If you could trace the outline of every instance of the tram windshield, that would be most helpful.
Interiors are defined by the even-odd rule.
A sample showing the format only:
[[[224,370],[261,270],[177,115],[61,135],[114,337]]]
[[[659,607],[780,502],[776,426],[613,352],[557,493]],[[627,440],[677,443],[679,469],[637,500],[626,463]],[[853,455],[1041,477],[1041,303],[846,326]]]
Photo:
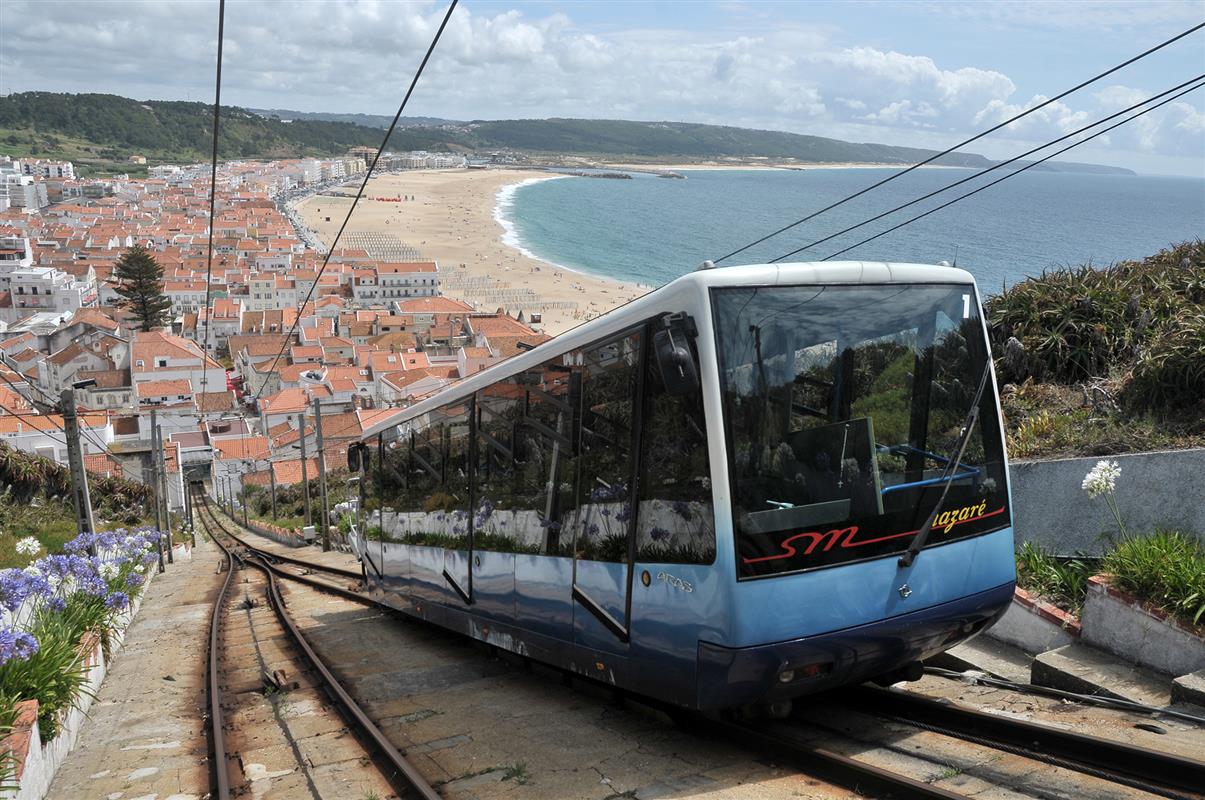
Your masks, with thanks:
[[[729,288],[713,290],[739,577],[754,577],[823,567],[903,552],[940,498],[943,479],[987,362],[983,325],[971,286],[944,284],[906,285],[874,285]],[[980,400],[980,413],[927,542],[934,546],[1000,529],[1010,522],[1004,461],[995,393],[985,390]]]

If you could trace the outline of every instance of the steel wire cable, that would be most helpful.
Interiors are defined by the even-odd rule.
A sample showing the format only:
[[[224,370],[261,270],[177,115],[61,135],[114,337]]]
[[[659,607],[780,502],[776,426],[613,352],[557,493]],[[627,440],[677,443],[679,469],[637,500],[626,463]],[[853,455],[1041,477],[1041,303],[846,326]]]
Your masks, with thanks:
[[[1148,108],[1142,110],[1079,141],[1075,142],[984,185],[920,214],[910,218],[887,229],[827,256],[822,261],[830,260],[941,210],[1041,164],[1056,156],[1071,150],[1165,105],[1189,93],[1205,86],[1205,82],[1200,82]]]
[[[316,291],[325,270],[375,169],[426,66],[438,43],[459,0],[452,0],[419,66],[371,164],[369,165],[364,178],[342,223],[326,254],[314,280],[299,306],[297,315],[285,337],[279,350],[267,371],[268,375],[273,373],[290,340],[296,332],[305,309]],[[266,380],[253,397],[253,402],[257,402],[267,384]]]
[[[216,177],[219,143],[220,101],[222,74],[225,0],[219,0],[219,13],[217,43],[217,53],[211,170],[211,175],[207,261],[207,271],[205,304],[206,328],[203,346],[202,373],[202,394],[207,390],[208,379],[205,361],[209,354],[209,340],[213,325],[211,310],[212,270],[216,199]]]
[[[1123,62],[1082,82],[971,137],[858,191],[714,260],[716,264],[728,259],[812,219],[909,173],[982,138],[1130,65],[1139,61],[1205,27],[1204,21]]]
[[[976,172],[971,175],[942,187],[832,234],[772,259],[769,263],[777,263],[806,250],[824,243],[916,204],[1014,163],[1021,159],[1066,140],[1157,100],[1205,78],[1204,73],[1159,93],[1080,128],[1011,158]]]

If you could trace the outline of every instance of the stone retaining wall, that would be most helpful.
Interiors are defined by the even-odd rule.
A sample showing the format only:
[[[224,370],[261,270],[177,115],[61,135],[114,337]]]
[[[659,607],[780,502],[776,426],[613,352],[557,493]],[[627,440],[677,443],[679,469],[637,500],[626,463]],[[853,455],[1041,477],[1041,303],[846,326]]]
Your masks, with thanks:
[[[1102,555],[1105,543],[1102,534],[1117,537],[1117,525],[1103,498],[1090,498],[1081,486],[1084,477],[1102,457],[1090,457],[1035,461],[1015,461],[1009,464],[1016,543],[1034,541],[1058,555]],[[1187,450],[1145,453],[1103,457],[1120,465],[1121,471],[1116,493],[1119,509],[1128,531],[1134,534],[1147,534],[1159,527],[1170,527],[1205,538],[1205,447]]]

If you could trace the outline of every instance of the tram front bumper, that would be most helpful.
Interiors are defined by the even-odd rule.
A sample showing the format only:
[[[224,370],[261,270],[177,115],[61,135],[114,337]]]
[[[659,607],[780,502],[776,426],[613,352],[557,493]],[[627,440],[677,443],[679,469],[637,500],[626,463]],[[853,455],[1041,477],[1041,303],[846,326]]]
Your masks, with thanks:
[[[1011,583],[911,613],[809,637],[747,648],[730,648],[705,642],[699,642],[697,707],[702,710],[734,708],[757,703],[783,700],[866,680],[943,651],[981,632],[1004,613],[1012,599],[1015,584]]]

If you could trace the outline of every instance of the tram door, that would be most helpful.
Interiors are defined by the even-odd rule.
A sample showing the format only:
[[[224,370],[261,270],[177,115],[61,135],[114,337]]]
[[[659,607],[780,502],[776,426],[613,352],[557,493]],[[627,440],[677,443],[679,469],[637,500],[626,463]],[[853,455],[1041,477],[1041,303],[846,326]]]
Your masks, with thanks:
[[[581,397],[574,497],[563,517],[573,537],[573,615],[575,643],[601,652],[627,653],[630,627],[630,611],[633,499],[631,495],[635,435],[634,412],[638,402],[642,333],[638,330],[579,352]],[[605,661],[596,661],[596,666],[605,670]]]

